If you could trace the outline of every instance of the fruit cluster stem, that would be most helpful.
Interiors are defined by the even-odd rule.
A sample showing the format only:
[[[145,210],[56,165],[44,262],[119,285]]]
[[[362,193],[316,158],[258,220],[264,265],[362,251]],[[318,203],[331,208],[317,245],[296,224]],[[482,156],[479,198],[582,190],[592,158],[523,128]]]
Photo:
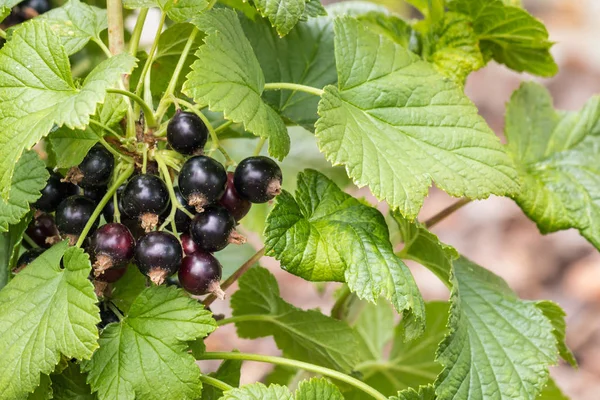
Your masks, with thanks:
[[[298,91],[314,95],[319,97],[323,95],[324,90],[304,85],[285,82],[279,82],[275,83],[266,83],[264,86],[264,90],[287,90]]]
[[[156,128],[157,124],[152,110],[148,104],[139,96],[131,92],[121,89],[117,89],[111,88],[107,89],[107,93],[113,93],[122,95],[127,97],[135,101],[142,109],[144,113],[144,117],[149,128]]]
[[[137,54],[138,49],[141,36],[146,19],[148,12],[149,8],[144,8],[140,10],[130,41],[130,45],[129,52],[134,58]]]
[[[234,388],[226,383],[222,381],[207,375],[202,374],[200,377],[200,381],[214,387],[219,389],[225,392],[226,391],[233,390]]]

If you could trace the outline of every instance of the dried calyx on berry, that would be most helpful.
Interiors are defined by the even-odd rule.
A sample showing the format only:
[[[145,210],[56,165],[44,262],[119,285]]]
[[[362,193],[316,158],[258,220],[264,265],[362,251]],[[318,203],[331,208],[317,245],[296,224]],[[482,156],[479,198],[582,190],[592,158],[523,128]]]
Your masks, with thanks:
[[[66,182],[62,182],[63,177],[58,173],[48,169],[50,175],[46,183],[46,185],[41,191],[41,196],[33,205],[33,207],[39,210],[50,213],[55,211],[59,204],[67,197],[79,194],[79,187],[73,184]]]
[[[127,215],[132,218],[139,219],[144,230],[148,232],[155,228],[159,221],[159,216],[165,212],[170,204],[168,190],[165,183],[158,176],[147,174],[141,174],[131,178],[124,189],[120,200],[120,204]]]
[[[167,128],[167,140],[171,147],[176,151],[182,154],[188,155],[201,154],[208,138],[208,129],[202,120],[195,114],[188,112],[182,112],[178,111],[169,122]]]
[[[178,239],[170,233],[162,231],[148,233],[139,239],[135,249],[135,261],[141,273],[149,277],[152,282],[158,285],[162,284],[168,276],[172,275],[179,269],[182,258],[182,248]]]
[[[280,168],[275,161],[267,157],[261,156],[249,157],[241,161],[237,167],[234,174],[234,185],[239,195],[253,203],[264,203],[269,201],[281,193],[282,177],[282,173]]]
[[[232,215],[223,207],[217,205],[207,207],[204,212],[197,215],[192,222],[190,229],[191,236],[199,249],[208,252],[213,252],[223,250],[229,243],[242,244],[246,242],[245,237],[240,234],[235,230],[236,222]]]
[[[220,282],[222,274],[222,266],[214,256],[209,253],[201,252],[201,251],[185,257],[182,261],[178,274],[179,282],[184,290],[195,295],[202,295],[212,293],[220,299],[225,299],[225,294],[220,286]]]
[[[135,241],[129,230],[125,225],[118,223],[109,223],[99,228],[93,236],[90,248],[94,260],[93,267],[95,277],[101,276],[110,269],[121,269],[133,258],[135,247]]]
[[[221,197],[225,191],[227,179],[227,174],[225,169],[222,164],[211,158],[206,156],[196,156],[187,160],[182,167],[178,179],[179,188],[189,205],[195,207],[196,211],[200,213],[203,212],[205,206],[216,203]]]
[[[62,236],[68,238],[70,243],[74,244],[79,236],[83,231],[85,227],[92,215],[96,207],[95,203],[92,200],[80,195],[69,197],[61,202],[56,210],[55,217],[57,227]],[[91,228],[91,232],[95,231],[99,223],[97,218]]]
[[[102,145],[96,143],[89,151],[81,163],[77,166],[70,169],[64,180],[77,184],[85,189],[92,187],[105,186],[109,183],[114,167],[114,156]]]

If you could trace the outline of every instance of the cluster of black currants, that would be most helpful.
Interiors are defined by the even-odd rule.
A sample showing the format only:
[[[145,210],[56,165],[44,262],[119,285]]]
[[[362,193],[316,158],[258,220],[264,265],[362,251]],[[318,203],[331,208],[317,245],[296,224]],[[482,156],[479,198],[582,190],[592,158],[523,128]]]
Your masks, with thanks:
[[[11,8],[11,12],[7,18],[3,21],[0,21],[0,28],[5,29],[33,18],[47,12],[52,8],[49,0],[25,0]]]
[[[110,201],[102,211],[107,223],[98,228],[98,219],[92,224],[91,237],[85,247],[93,260],[93,280],[106,284],[115,282],[122,277],[128,264],[133,260],[141,272],[156,284],[162,284],[168,277],[177,273],[179,286],[195,296],[213,293],[220,298],[224,295],[219,284],[222,274],[222,266],[213,254],[231,243],[242,244],[246,239],[236,231],[236,224],[249,212],[252,203],[266,203],[281,192],[282,174],[280,168],[273,160],[260,156],[245,158],[233,172],[228,173],[223,165],[214,159],[201,154],[209,136],[206,126],[199,117],[192,113],[178,112],[170,121],[167,128],[167,139],[170,146],[179,153],[190,156],[182,166],[177,179],[178,185],[173,188],[178,204],[172,224],[181,235],[181,242],[174,233],[155,228],[171,216],[171,204],[168,185],[158,176],[148,173],[138,173],[118,189],[116,199],[120,221],[115,223],[115,202]],[[18,261],[19,268],[30,262],[46,248],[59,240],[67,238],[73,244],[83,232],[99,201],[105,195],[114,167],[114,157],[102,145],[95,145],[80,165],[71,169],[65,179],[53,171],[40,199],[33,205],[39,212],[25,233],[41,248],[29,250]]]

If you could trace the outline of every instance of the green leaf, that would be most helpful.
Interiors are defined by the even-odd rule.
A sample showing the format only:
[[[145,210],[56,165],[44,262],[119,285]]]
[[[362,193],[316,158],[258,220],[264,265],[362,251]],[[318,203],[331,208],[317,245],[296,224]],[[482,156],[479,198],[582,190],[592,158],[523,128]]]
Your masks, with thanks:
[[[577,367],[577,362],[573,354],[566,344],[566,323],[565,318],[566,314],[562,308],[557,304],[551,301],[545,300],[547,301],[540,301],[536,302],[536,305],[543,313],[553,325],[553,331],[557,344],[560,356],[573,367]]]
[[[497,61],[518,72],[527,72],[541,76],[552,76],[557,73],[558,68],[550,53],[550,49],[553,43],[548,40],[548,32],[542,22],[538,20],[521,8],[504,4],[502,0],[455,0],[447,3],[450,9],[467,15],[473,20],[473,28],[480,41],[480,46],[483,53]]]
[[[433,385],[423,386],[419,387],[418,392],[412,388],[407,389],[399,392],[397,396],[390,397],[390,400],[436,400],[435,389]]]
[[[268,385],[275,384],[286,386],[288,386],[296,375],[298,371],[294,368],[288,366],[276,365],[273,369],[271,373],[264,378],[264,383]]]
[[[316,18],[300,23],[284,38],[278,38],[276,34],[265,20],[251,21],[247,19],[242,19],[243,29],[253,48],[265,77],[265,81],[270,83],[283,82],[290,82],[318,88],[337,83],[337,74],[335,70],[335,63],[333,39],[333,24],[331,18]],[[270,91],[263,93],[263,99],[279,112],[284,118],[309,130],[314,131],[314,123],[318,120],[317,110],[319,97],[307,93],[282,90],[280,91]]]
[[[134,265],[130,263],[123,277],[113,284],[113,291],[111,297],[111,301],[123,312],[127,313],[135,300],[146,287],[146,277],[140,273],[138,268]]]
[[[131,399],[138,398],[163,400],[167,398],[187,399],[200,397],[201,393],[200,371],[195,363],[194,357],[187,352],[189,346],[185,342],[204,337],[215,329],[216,324],[211,315],[201,304],[185,295],[181,290],[164,286],[156,286],[145,289],[133,302],[126,317],[119,324],[110,324],[103,331],[99,340],[100,347],[94,354],[91,360],[83,365],[83,370],[89,373],[88,380],[93,390],[98,392],[98,399]]]
[[[305,20],[311,18],[328,15],[327,11],[321,3],[320,0],[307,0],[305,6],[304,14],[301,20]]]
[[[184,93],[200,104],[208,104],[210,110],[223,112],[227,119],[237,123],[243,123],[246,130],[258,136],[269,139],[269,154],[281,160],[288,154],[290,147],[290,140],[284,123],[274,110],[260,98],[264,89],[265,79],[259,63],[248,40],[246,39],[237,15],[234,11],[226,9],[216,9],[203,14],[194,21],[200,29],[206,33],[205,44],[195,53],[198,59],[192,66],[192,71],[188,76],[183,88]]]
[[[553,109],[551,96],[543,86],[533,83],[525,83],[513,95],[507,108],[505,134],[508,140],[508,150],[517,164],[522,190],[514,198],[526,215],[535,222],[543,233],[552,232],[573,227],[578,229],[595,247],[600,249],[600,203],[598,194],[600,190],[600,168],[597,161],[600,151],[600,97],[592,97],[579,112],[558,112]]]
[[[56,156],[57,163],[55,167],[62,168],[69,168],[73,166],[78,165],[82,162],[90,149],[99,141],[100,137],[92,127],[86,127],[85,130],[70,129],[64,126],[49,134],[49,138]]]
[[[519,300],[502,279],[483,268],[461,257],[453,263],[453,288],[451,296],[451,313],[449,321],[450,332],[438,348],[438,361],[445,367],[436,383],[436,394],[440,400],[461,398],[493,400],[513,399],[534,400],[541,391],[548,378],[548,366],[557,362],[557,348],[552,325],[534,303]]]
[[[397,310],[415,321],[415,330],[409,332],[410,339],[419,336],[424,320],[424,305],[418,289],[408,268],[393,252],[386,223],[380,212],[343,192],[328,178],[313,169],[298,174],[298,187],[295,199],[287,190],[277,197],[275,206],[267,218],[266,239],[266,254],[277,258],[286,271],[311,281],[334,281],[347,282],[349,287],[359,298],[374,302],[382,295],[389,299]]]
[[[426,19],[430,20],[430,23],[434,24],[444,17],[444,0],[407,0],[407,2],[411,4],[416,8],[424,15]]]
[[[240,386],[240,381],[242,362],[241,360],[224,360],[216,372],[209,375],[234,387]],[[207,385],[202,392],[202,400],[215,400],[220,399],[223,394],[223,391],[213,386]]]
[[[277,385],[270,385],[268,387],[261,383],[256,383],[240,387],[226,392],[220,400],[343,400],[344,398],[337,387],[324,378],[315,378],[302,381],[293,396],[288,387]]]
[[[232,295],[231,305],[236,322],[237,332],[240,337],[252,339],[262,337],[273,336],[277,345],[284,353],[292,358],[333,368],[343,371],[350,371],[356,360],[356,354],[347,350],[355,346],[356,342],[353,332],[346,323],[326,316],[315,310],[302,310],[297,308],[281,299],[276,279],[267,269],[256,267],[247,272],[239,281],[239,290]]]
[[[251,244],[247,243],[246,244],[233,246],[229,246],[218,252],[214,253],[215,258],[220,262],[223,268],[222,271],[222,279],[227,279],[245,262],[256,253],[256,249]]]
[[[122,5],[126,8],[130,9],[158,7],[163,11],[166,12],[168,17],[175,22],[179,23],[188,21],[205,10],[207,8],[208,4],[207,0],[124,0]]]
[[[108,127],[112,127],[120,123],[127,113],[127,105],[124,96],[118,94],[110,93],[106,95],[106,96],[103,104],[99,104],[97,108],[96,117],[100,123]]]
[[[29,400],[48,400],[53,399],[53,392],[52,383],[49,376],[45,374],[41,374],[40,383],[38,387],[26,398]]]
[[[45,168],[44,163],[40,159],[35,151],[27,151],[17,163],[10,187],[9,201],[7,202],[0,198],[0,232],[7,232],[10,224],[17,224],[21,219],[30,209],[29,203],[34,203],[41,195],[40,191],[44,188],[49,175]]]
[[[0,398],[22,399],[40,383],[40,374],[50,374],[60,360],[61,353],[68,358],[89,359],[97,346],[98,333],[96,325],[99,321],[98,310],[92,284],[87,278],[92,268],[87,255],[79,248],[68,248],[67,242],[62,242],[47,250],[18,274],[0,293],[0,375]]]
[[[52,29],[60,38],[64,48],[68,55],[72,55],[82,49],[90,40],[101,41],[100,37],[100,33],[108,28],[107,15],[107,11],[96,7],[85,4],[78,0],[70,0],[61,7],[55,8],[46,13],[42,14],[40,18],[47,22]]]
[[[8,231],[0,233],[0,289],[2,289],[8,282],[10,275],[10,271],[15,267],[19,254],[20,245],[23,239],[23,235],[29,224],[32,218],[33,213],[29,213],[16,224],[14,225],[10,225]]]
[[[504,195],[514,193],[517,189],[515,168],[498,139],[479,115],[477,109],[457,85],[439,75],[431,66],[403,47],[382,36],[373,33],[354,19],[346,17],[335,20],[336,56],[339,82],[338,87],[327,86],[320,102],[316,133],[320,149],[334,165],[345,165],[348,174],[359,187],[367,185],[378,199],[387,201],[393,209],[399,209],[402,214],[411,219],[417,216],[432,180],[449,195],[483,199],[491,194]]]
[[[337,387],[326,379],[322,378],[311,378],[313,379],[301,381],[295,393],[295,400],[344,400],[344,398]]]
[[[426,314],[427,318],[425,333],[419,338],[409,343],[404,342],[404,324],[400,324],[395,329],[393,315],[387,315],[391,310],[382,304],[377,306],[368,305],[360,315],[354,327],[362,339],[361,344],[358,348],[363,357],[360,363],[356,365],[355,370],[361,373],[363,381],[387,396],[391,396],[404,389],[433,383],[442,368],[435,360],[437,346],[443,339],[447,331],[445,327],[448,319],[448,304],[444,302],[432,302],[426,304]],[[364,398],[364,393],[354,389],[344,395],[347,400],[359,400]],[[393,339],[393,346],[391,352],[386,351],[386,345]],[[385,314],[384,320],[377,321],[377,316]],[[368,351],[362,350],[366,343]]]
[[[106,89],[115,84],[123,74],[130,72],[135,64],[135,59],[127,54],[120,54],[102,62],[88,75],[79,89],[74,85],[69,66],[69,60],[58,38],[44,21],[34,20],[15,30],[12,38],[0,51],[0,126],[5,127],[0,134],[0,193],[5,200],[9,197],[10,184],[15,166],[24,150],[29,149],[50,132],[53,125],[82,129],[88,125],[90,116],[96,109],[96,105],[104,100]]]
[[[263,17],[268,18],[272,25],[277,30],[278,34],[282,37],[288,34],[297,23],[303,18],[305,10],[306,0],[255,0],[254,3],[257,9]]]
[[[87,375],[81,372],[79,364],[69,363],[67,368],[60,374],[51,374],[53,393],[53,400],[96,400],[96,395],[91,393],[91,389],[89,385],[86,381]]]
[[[5,18],[9,16],[11,12],[11,8],[4,6],[0,6],[0,22],[2,22]]]
[[[540,394],[536,400],[570,400],[561,392],[560,388],[556,384],[553,379],[549,379],[541,394]]]
[[[442,280],[445,284],[450,285],[450,277],[452,265],[452,260],[458,258],[459,254],[454,248],[439,241],[438,237],[432,233],[422,224],[415,220],[411,221],[403,217],[397,211],[390,214],[398,226],[400,235],[404,245],[403,249],[397,254],[400,258],[413,260],[426,267]]]

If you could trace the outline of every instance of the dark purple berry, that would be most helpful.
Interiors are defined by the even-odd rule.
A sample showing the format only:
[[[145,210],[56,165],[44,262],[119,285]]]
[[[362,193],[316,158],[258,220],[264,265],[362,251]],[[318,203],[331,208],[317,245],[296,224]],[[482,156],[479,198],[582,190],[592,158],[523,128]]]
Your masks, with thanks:
[[[251,207],[252,203],[239,195],[236,190],[233,182],[234,174],[233,172],[228,172],[227,177],[227,186],[225,192],[219,201],[219,204],[227,209],[234,218],[237,221],[241,220],[249,211]]]
[[[124,276],[127,270],[127,266],[123,266],[125,267],[117,268],[112,268],[105,271],[104,272],[104,273],[97,277],[94,278],[98,281],[99,281],[107,283],[112,283],[116,282]]]
[[[174,218],[176,226],[178,232],[185,232],[189,231],[190,224],[192,219],[186,214],[178,209],[177,210]],[[196,212],[195,208],[189,205],[187,201],[183,196],[180,191],[178,187],[174,187],[175,196],[181,205],[187,210],[193,214],[197,213]]]
[[[21,12],[25,14],[26,19],[30,19],[38,15],[46,13],[51,9],[50,4],[48,0],[25,0],[19,4],[19,9],[20,7]]]
[[[31,263],[43,253],[47,249],[41,248],[33,248],[25,252],[18,258],[16,266],[12,272],[16,274],[24,268]]]
[[[48,214],[41,214],[33,219],[30,223],[25,233],[39,246],[43,248],[49,248],[59,237],[59,232],[53,217]]]
[[[135,241],[129,230],[125,225],[118,223],[109,223],[99,228],[93,236],[91,246],[91,252],[95,260],[93,265],[94,269],[94,273],[96,277],[100,276],[110,269],[122,267],[126,263],[131,260],[134,254],[135,245]]]
[[[216,203],[221,197],[225,190],[227,179],[227,175],[225,169],[222,164],[211,158],[206,156],[196,156],[189,159],[183,164],[178,178],[179,186],[181,193],[187,200],[189,205],[195,207],[197,212],[202,212],[205,206]]]
[[[81,195],[72,196],[62,201],[57,208],[55,216],[56,224],[60,233],[64,235],[70,236],[70,240],[81,234],[93,213],[97,205],[91,200]],[[93,224],[91,231],[94,231],[98,226],[99,222],[97,217]]]
[[[168,191],[165,183],[158,176],[147,174],[140,174],[130,179],[122,193],[120,203],[125,213],[132,218],[140,219],[143,228],[147,231],[154,229],[158,223],[160,215],[165,212],[170,203]]]
[[[219,284],[222,274],[222,266],[214,256],[208,253],[200,252],[196,252],[183,258],[178,274],[179,282],[184,290],[194,295],[202,295],[210,293],[214,293],[219,298],[224,298],[224,293],[221,289]]]
[[[245,242],[245,238],[235,231],[236,222],[232,215],[223,207],[217,205],[206,207],[203,213],[197,214],[192,223],[190,229],[191,235],[199,250],[210,252],[220,251],[230,243],[240,244]]]
[[[95,144],[89,151],[81,163],[76,168],[81,175],[75,178],[81,187],[85,188],[101,186],[106,186],[110,180],[114,166],[114,157],[102,144]]]
[[[140,272],[149,277],[151,281],[158,285],[162,284],[167,277],[175,273],[178,269],[181,263],[182,257],[182,248],[178,239],[172,234],[162,231],[148,233],[140,238],[136,246],[135,253],[135,260]]]
[[[107,222],[114,222],[114,199],[111,199],[106,205],[103,210],[102,213],[104,217]],[[125,216],[123,215],[124,213],[120,198],[124,189],[127,184],[122,184],[117,190],[117,200],[122,220]]]
[[[185,233],[180,236],[180,238],[182,245],[183,250],[185,255],[190,255],[198,251],[198,247],[193,239],[189,233]]]
[[[103,186],[91,187],[85,187],[83,195],[93,201],[97,204],[101,201],[106,194],[107,190],[107,186]]]
[[[169,122],[167,128],[167,138],[168,142],[174,150],[182,154],[188,155],[197,154],[202,151],[206,143],[208,136],[208,129],[202,120],[195,114],[188,112],[178,112]]]
[[[282,175],[281,169],[272,159],[262,156],[257,156],[253,157],[249,157],[241,161],[237,167],[234,174],[234,185],[239,195],[253,203],[264,203],[270,201],[276,196],[281,193]]]
[[[41,196],[33,205],[35,208],[45,212],[54,212],[60,203],[66,198],[70,196],[79,194],[79,188],[74,184],[66,182],[61,182],[62,176],[55,172],[48,170],[50,174],[45,187],[41,192]]]

